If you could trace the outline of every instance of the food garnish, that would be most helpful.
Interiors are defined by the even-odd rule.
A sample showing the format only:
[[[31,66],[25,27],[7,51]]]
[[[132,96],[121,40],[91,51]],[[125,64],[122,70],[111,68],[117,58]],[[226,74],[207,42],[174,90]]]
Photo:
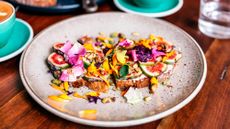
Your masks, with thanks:
[[[96,120],[96,118],[97,110],[93,109],[89,109],[87,110],[82,110],[78,112],[80,118],[92,120]]]
[[[101,33],[96,37],[92,37],[85,35],[77,39],[78,43],[74,43],[70,41],[53,43],[53,52],[48,56],[47,61],[48,66],[54,78],[51,82],[50,86],[62,93],[58,95],[52,95],[48,97],[49,99],[60,102],[68,102],[75,98],[83,99],[96,104],[98,101],[103,104],[110,103],[115,101],[115,97],[110,96],[104,97],[100,97],[101,93],[107,94],[109,90],[114,88],[121,91],[121,96],[127,100],[127,103],[134,104],[144,101],[151,101],[151,96],[143,97],[142,92],[138,89],[141,88],[148,87],[150,93],[155,93],[159,83],[165,82],[172,74],[173,69],[176,65],[177,61],[182,57],[182,53],[175,49],[175,46],[161,37],[150,34],[149,37],[137,39],[141,35],[136,32],[131,34],[135,39],[129,38],[123,33],[114,32],[107,37],[105,33]],[[79,112],[79,116],[86,119],[96,119],[96,110],[83,110]],[[92,91],[80,95],[75,89],[83,86],[87,87]]]

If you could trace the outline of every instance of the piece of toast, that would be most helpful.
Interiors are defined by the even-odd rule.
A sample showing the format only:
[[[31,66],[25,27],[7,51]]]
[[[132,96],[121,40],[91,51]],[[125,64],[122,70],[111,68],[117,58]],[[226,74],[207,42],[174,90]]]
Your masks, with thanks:
[[[130,87],[141,88],[148,87],[150,84],[150,79],[147,77],[143,75],[140,76],[140,77],[132,79],[122,80],[116,79],[116,87],[120,89],[120,90],[124,90]]]
[[[92,80],[88,80],[81,78],[72,83],[73,88],[74,87],[77,87],[78,88],[82,86],[86,86],[90,89],[98,92],[107,92],[109,89],[108,85],[102,80],[99,79],[95,80],[96,79]]]

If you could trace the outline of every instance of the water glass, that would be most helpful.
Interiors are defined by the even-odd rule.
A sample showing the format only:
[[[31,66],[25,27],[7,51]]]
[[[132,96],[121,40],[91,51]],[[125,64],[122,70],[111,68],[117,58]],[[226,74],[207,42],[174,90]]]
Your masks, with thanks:
[[[200,10],[199,23],[199,27],[200,31],[206,35],[214,38],[223,39],[230,39],[230,0],[200,0]]]

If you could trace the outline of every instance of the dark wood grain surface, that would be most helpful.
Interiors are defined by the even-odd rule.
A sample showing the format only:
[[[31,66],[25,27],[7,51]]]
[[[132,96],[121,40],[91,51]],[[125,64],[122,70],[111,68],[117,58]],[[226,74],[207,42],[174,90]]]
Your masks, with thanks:
[[[163,129],[230,129],[230,40],[216,40],[203,35],[198,28],[199,0],[185,0],[182,9],[178,12],[168,17],[162,18],[178,26],[183,29],[195,38],[205,53],[208,65],[208,72],[206,81],[200,93],[190,103],[180,110],[173,114],[163,119],[145,124],[132,127],[124,127],[123,129],[152,129],[156,128]],[[18,56],[7,61],[0,63],[0,128],[4,129],[11,128],[21,129],[23,128],[34,129],[32,128],[51,129],[100,129],[97,127],[93,127],[77,124],[57,117],[44,109],[31,98],[25,90],[19,76],[19,66],[20,54]],[[85,14],[85,11],[77,10],[75,12],[67,14],[51,15],[37,14],[23,11],[19,9],[17,13],[17,17],[27,21],[33,28],[35,35],[47,27],[57,22],[67,18],[83,14]],[[107,0],[107,2],[99,7],[98,12],[113,11],[119,11],[112,2]],[[225,76],[220,76],[223,75],[225,70]]]

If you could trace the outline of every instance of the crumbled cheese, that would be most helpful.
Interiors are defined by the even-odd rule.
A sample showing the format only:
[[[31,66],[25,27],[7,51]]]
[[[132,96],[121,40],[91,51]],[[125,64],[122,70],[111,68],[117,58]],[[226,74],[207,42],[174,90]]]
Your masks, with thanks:
[[[135,104],[136,103],[140,103],[138,102],[142,101],[143,97],[141,92],[137,89],[135,89],[132,87],[131,86],[124,96],[127,100],[127,103]]]

